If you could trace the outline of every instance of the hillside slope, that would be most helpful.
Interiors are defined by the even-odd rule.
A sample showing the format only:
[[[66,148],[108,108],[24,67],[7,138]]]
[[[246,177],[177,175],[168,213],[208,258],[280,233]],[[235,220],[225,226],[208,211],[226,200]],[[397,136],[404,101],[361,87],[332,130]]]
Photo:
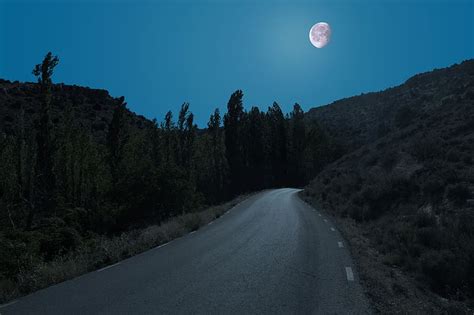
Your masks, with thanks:
[[[309,113],[324,125],[346,145],[357,148],[324,169],[305,189],[303,196],[311,203],[319,206],[337,217],[349,240],[374,303],[384,312],[443,312],[452,307],[464,311],[473,306],[474,288],[474,210],[472,201],[474,188],[474,62],[470,60],[451,67],[415,76],[399,87],[340,101]],[[379,124],[385,124],[385,134],[377,134]]]
[[[350,149],[354,149],[364,144],[372,142],[380,137],[397,130],[401,120],[408,116],[418,116],[429,115],[432,111],[461,97],[469,99],[474,98],[474,83],[472,78],[474,74],[474,60],[469,60],[449,67],[415,75],[399,86],[387,89],[383,91],[364,94],[336,101],[328,105],[310,109],[306,115],[307,119],[316,120],[343,144]]]
[[[77,126],[87,133],[92,135],[98,142],[104,142],[108,126],[111,122],[114,110],[117,106],[123,102],[123,98],[112,98],[106,90],[94,89],[74,85],[56,84],[53,85],[52,116],[52,121],[56,125],[63,119],[64,113],[69,107],[72,111]],[[7,80],[0,79],[0,121],[0,131],[8,135],[13,134],[20,118],[22,110],[24,111],[24,117],[26,128],[31,127],[40,112],[40,89],[37,83],[24,83],[16,81],[12,82]],[[127,110],[130,119],[131,125],[137,128],[142,128],[151,122],[144,117]]]

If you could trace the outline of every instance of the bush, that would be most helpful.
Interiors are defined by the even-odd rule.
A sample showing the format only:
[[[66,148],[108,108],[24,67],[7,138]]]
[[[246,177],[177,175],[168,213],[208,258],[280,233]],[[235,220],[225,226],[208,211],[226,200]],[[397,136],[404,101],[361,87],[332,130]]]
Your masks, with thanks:
[[[191,231],[196,231],[201,225],[201,218],[198,214],[194,213],[193,214],[189,214],[184,216],[183,219],[184,226],[186,230]]]
[[[381,166],[387,171],[391,171],[394,167],[396,164],[398,160],[398,153],[395,151],[388,150],[384,152],[381,161]]]
[[[427,199],[435,204],[438,204],[442,199],[444,193],[445,187],[445,186],[442,181],[436,178],[434,179],[430,179],[426,181],[423,185],[422,190],[424,195]]]
[[[417,241],[422,245],[429,248],[436,249],[440,249],[442,246],[443,239],[443,235],[442,233],[437,227],[433,226],[427,226],[425,227],[419,228],[416,233],[417,233]]]
[[[451,288],[461,287],[463,281],[463,277],[466,270],[460,260],[456,258],[452,251],[446,250],[436,251],[432,250],[423,254],[420,260],[422,272],[427,278],[432,288],[438,292],[444,294]]]
[[[428,227],[432,226],[436,224],[436,218],[432,215],[429,213],[425,211],[420,211],[417,215],[415,221],[416,226],[419,228]]]
[[[423,162],[434,158],[442,153],[442,149],[443,143],[442,139],[438,137],[418,137],[411,145],[410,151],[412,154],[418,161]]]
[[[454,149],[451,149],[446,155],[446,160],[450,162],[456,163],[456,162],[460,161],[460,152]]]
[[[468,187],[464,184],[461,183],[457,184],[448,186],[446,196],[447,197],[449,201],[453,202],[455,205],[460,206],[464,205],[466,201],[470,196],[470,193]]]
[[[75,249],[81,242],[81,238],[78,232],[74,228],[68,227],[62,227],[52,226],[41,231],[40,242],[40,250],[46,261],[49,261],[55,257],[55,256],[60,255]]]
[[[395,122],[395,125],[400,128],[403,128],[411,124],[414,119],[416,115],[416,114],[412,108],[406,105],[400,107],[396,113],[394,118]]]

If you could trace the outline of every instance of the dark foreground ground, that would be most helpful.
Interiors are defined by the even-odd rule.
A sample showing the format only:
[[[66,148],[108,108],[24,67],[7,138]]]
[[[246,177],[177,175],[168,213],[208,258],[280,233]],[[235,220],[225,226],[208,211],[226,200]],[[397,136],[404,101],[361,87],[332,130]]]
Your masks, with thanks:
[[[297,313],[341,313],[363,314],[372,312],[358,280],[358,276],[341,235],[325,217],[299,199],[296,189],[279,189],[260,193],[248,199],[230,210],[227,214],[196,232],[116,264],[40,291],[1,307],[1,314],[47,314],[202,313],[278,313],[282,314]]]

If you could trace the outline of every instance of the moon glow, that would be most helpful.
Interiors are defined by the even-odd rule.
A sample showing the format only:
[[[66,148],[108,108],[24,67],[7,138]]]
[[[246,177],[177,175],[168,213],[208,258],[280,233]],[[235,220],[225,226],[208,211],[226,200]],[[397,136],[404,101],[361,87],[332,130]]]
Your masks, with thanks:
[[[309,38],[311,42],[314,46],[318,48],[322,48],[328,44],[330,40],[331,36],[331,29],[328,23],[324,22],[320,22],[314,25],[313,25],[309,32]]]

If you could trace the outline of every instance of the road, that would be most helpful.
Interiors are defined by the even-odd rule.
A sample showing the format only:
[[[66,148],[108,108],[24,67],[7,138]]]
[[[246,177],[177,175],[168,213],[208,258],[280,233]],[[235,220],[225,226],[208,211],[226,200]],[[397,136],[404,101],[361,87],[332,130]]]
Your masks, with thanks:
[[[203,314],[231,313],[236,314],[365,314],[370,313],[369,305],[360,285],[349,253],[341,236],[328,219],[299,199],[296,189],[277,189],[259,193],[242,202],[214,222],[193,233],[99,271],[92,272],[72,280],[39,291],[0,308],[0,314]]]

